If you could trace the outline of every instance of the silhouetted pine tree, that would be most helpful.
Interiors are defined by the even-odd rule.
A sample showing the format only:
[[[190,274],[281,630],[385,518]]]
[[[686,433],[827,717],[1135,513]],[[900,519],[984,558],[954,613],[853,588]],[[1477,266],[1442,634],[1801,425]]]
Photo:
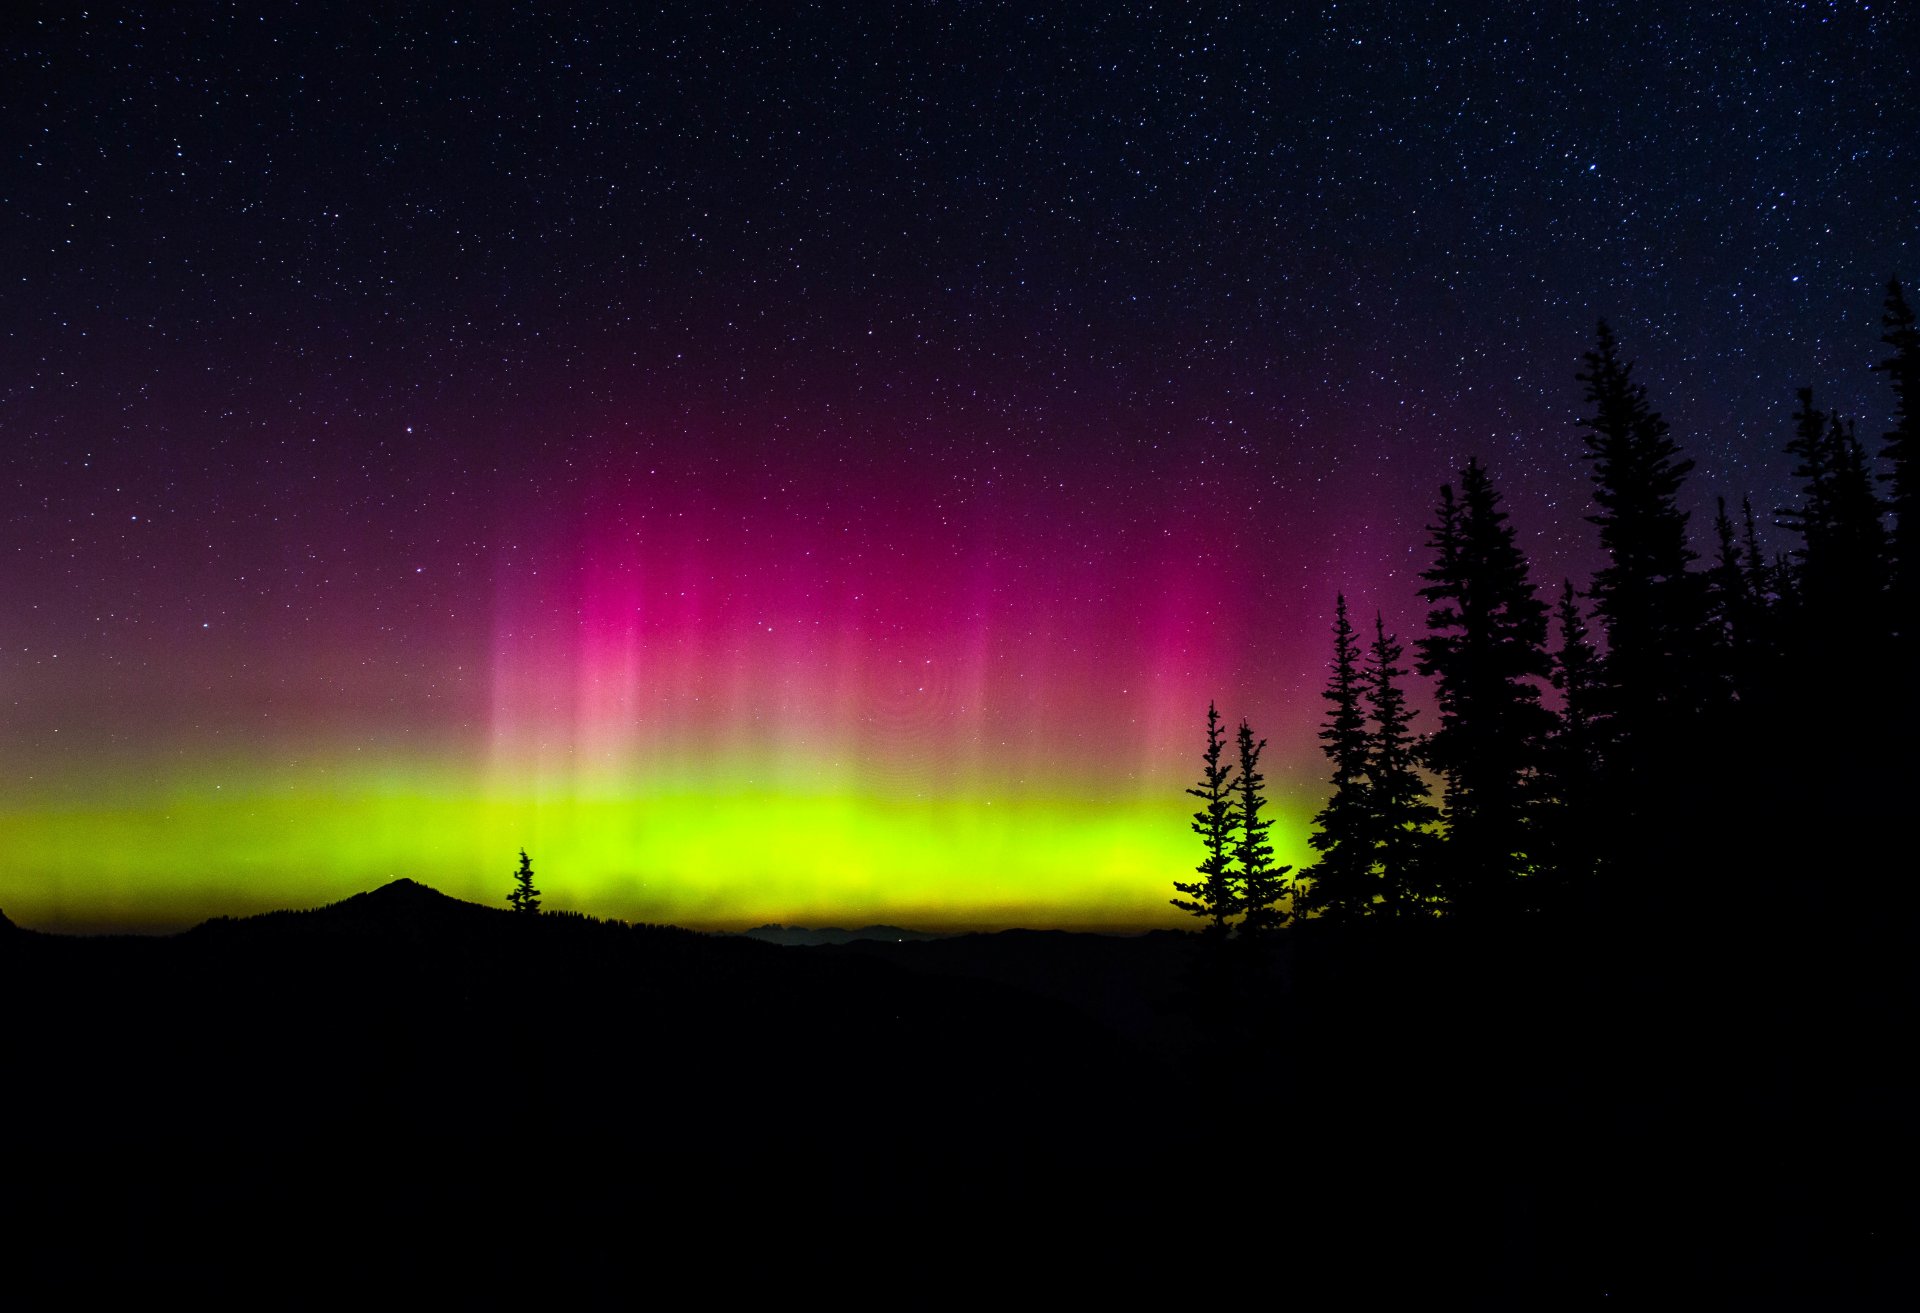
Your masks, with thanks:
[[[1296,913],[1303,898],[1307,907],[1328,918],[1347,919],[1368,913],[1379,887],[1374,872],[1374,830],[1367,778],[1369,741],[1363,702],[1364,684],[1360,668],[1361,650],[1342,595],[1336,595],[1333,671],[1321,696],[1330,706],[1319,736],[1323,752],[1333,765],[1331,796],[1314,819],[1315,829],[1308,842],[1321,856],[1304,874],[1309,884],[1303,894],[1296,883]]]
[[[1736,635],[1737,661],[1736,694],[1751,709],[1771,704],[1778,694],[1782,592],[1774,568],[1760,546],[1755,514],[1750,496],[1743,495],[1741,502],[1742,523],[1739,561],[1741,630]]]
[[[1687,514],[1678,507],[1678,493],[1694,462],[1681,458],[1664,419],[1650,407],[1644,386],[1632,380],[1632,365],[1621,360],[1608,324],[1599,323],[1596,348],[1584,354],[1585,369],[1578,375],[1594,413],[1582,421],[1599,513],[1587,518],[1598,527],[1608,563],[1595,574],[1590,593],[1607,637],[1606,669],[1615,738],[1630,746],[1631,765],[1655,759],[1674,727],[1699,706],[1701,598],[1696,578],[1688,573]]]
[[[1834,546],[1837,556],[1838,593],[1843,606],[1877,608],[1884,588],[1887,539],[1882,517],[1884,508],[1874,492],[1869,459],[1857,436],[1853,420],[1830,419],[1829,436],[1833,473]],[[1861,615],[1862,624],[1870,619]]]
[[[1533,680],[1548,678],[1551,668],[1546,651],[1547,609],[1528,580],[1528,565],[1485,469],[1471,458],[1462,474],[1460,498],[1444,485],[1429,542],[1436,555],[1419,595],[1436,605],[1427,614],[1428,635],[1417,642],[1419,673],[1436,679],[1440,724],[1421,745],[1423,762],[1446,777],[1446,897],[1456,910],[1508,904],[1512,883],[1527,869],[1527,825],[1543,743],[1553,724]]]
[[[1568,579],[1556,610],[1559,632],[1559,650],[1554,656],[1551,682],[1562,698],[1559,733],[1579,746],[1582,757],[1596,770],[1600,763],[1599,749],[1603,739],[1599,726],[1604,701],[1600,657],[1592,642],[1572,584]]]
[[[1801,630],[1808,638],[1830,637],[1836,623],[1854,627],[1879,619],[1885,552],[1885,535],[1865,453],[1850,425],[1815,408],[1811,387],[1797,390],[1800,409],[1794,413],[1795,433],[1786,450],[1797,459],[1792,475],[1803,482],[1801,505],[1781,508],[1781,521],[1800,535],[1803,544],[1792,553],[1797,565],[1797,598],[1807,610]]]
[[[1780,630],[1801,609],[1802,599],[1798,574],[1788,551],[1775,552],[1769,571],[1769,590],[1773,599],[1772,610],[1777,613],[1776,631]]]
[[[1714,562],[1707,572],[1708,616],[1715,639],[1730,647],[1740,600],[1746,593],[1746,580],[1740,548],[1724,495],[1716,498],[1714,527],[1716,547]]]
[[[1883,307],[1883,341],[1893,353],[1875,367],[1887,375],[1894,394],[1893,426],[1886,433],[1882,454],[1892,466],[1885,477],[1891,487],[1887,505],[1894,515],[1891,536],[1892,578],[1892,627],[1909,643],[1920,633],[1920,509],[1920,468],[1915,465],[1920,456],[1920,328],[1896,278],[1890,279]]]
[[[1238,804],[1236,811],[1240,837],[1235,849],[1240,902],[1244,915],[1240,928],[1243,934],[1262,934],[1283,926],[1291,914],[1280,905],[1287,891],[1284,877],[1291,871],[1291,866],[1272,864],[1273,850],[1267,839],[1272,822],[1261,815],[1269,802],[1264,794],[1264,777],[1258,770],[1258,761],[1267,742],[1255,739],[1249,723],[1243,719],[1238,731],[1239,776],[1236,785]]]
[[[1200,785],[1185,792],[1202,800],[1202,809],[1193,814],[1191,829],[1202,838],[1207,856],[1196,868],[1200,880],[1174,883],[1177,891],[1186,897],[1170,899],[1172,905],[1207,920],[1206,933],[1222,937],[1229,931],[1229,920],[1239,909],[1228,850],[1237,818],[1232,798],[1231,765],[1223,760],[1224,734],[1216,706],[1210,702],[1203,774]]]
[[[519,868],[514,872],[515,885],[506,897],[514,912],[525,914],[537,914],[540,909],[540,895],[533,883],[534,872],[526,851],[522,849],[519,856]]]
[[[1803,484],[1802,505],[1778,508],[1777,514],[1782,525],[1801,535],[1802,545],[1789,554],[1805,570],[1810,562],[1826,558],[1826,540],[1832,519],[1832,480],[1826,436],[1826,414],[1813,406],[1813,390],[1809,387],[1796,390],[1799,407],[1793,414],[1794,433],[1785,450],[1797,460],[1790,475]]]
[[[1886,537],[1866,455],[1851,424],[1816,407],[1813,388],[1798,388],[1789,451],[1800,492],[1795,505],[1781,508],[1779,522],[1799,539],[1776,573],[1772,628],[1778,653],[1764,716],[1732,750],[1749,759],[1766,751],[1771,762],[1762,802],[1736,823],[1747,850],[1730,843],[1727,861],[1749,872],[1747,897],[1760,907],[1793,897],[1805,916],[1818,917],[1857,907],[1886,863],[1866,854],[1904,844],[1889,828],[1910,793],[1899,770],[1842,767],[1885,759],[1886,744],[1911,736],[1902,719],[1912,716],[1906,699],[1895,699],[1877,716],[1848,715],[1846,693],[1860,685],[1864,672],[1902,667],[1887,640],[1902,624],[1886,593]],[[1786,882],[1768,874],[1824,865],[1851,872],[1848,880]],[[1790,809],[1800,823],[1776,834],[1777,817]],[[1834,859],[1836,843],[1859,856]],[[1749,835],[1770,834],[1765,845]],[[1875,895],[1894,892],[1885,883]]]
[[[1706,573],[1706,635],[1713,658],[1720,695],[1729,698],[1740,698],[1751,690],[1751,650],[1755,636],[1755,605],[1749,591],[1749,575],[1724,496],[1717,498],[1714,524],[1716,544],[1715,562]]]
[[[1893,392],[1894,410],[1881,454],[1888,463],[1886,508],[1893,518],[1887,538],[1888,573],[1884,631],[1892,636],[1891,651],[1877,661],[1884,670],[1913,672],[1920,659],[1920,464],[1920,337],[1920,327],[1897,278],[1890,278],[1883,306],[1883,342],[1892,351],[1876,368],[1887,376]],[[1911,771],[1872,771],[1874,790],[1849,801],[1871,809],[1872,820],[1867,827],[1854,827],[1865,848],[1877,843],[1886,851],[1898,851],[1912,846],[1902,827],[1911,789]],[[1866,760],[1875,747],[1884,753],[1888,744],[1909,744],[1920,729],[1920,709],[1911,695],[1893,697],[1889,714],[1872,726],[1873,741],[1859,744]],[[1890,918],[1911,924],[1920,910],[1920,885],[1896,877],[1880,883]]]
[[[1374,837],[1374,856],[1380,868],[1379,884],[1386,914],[1398,916],[1431,914],[1439,909],[1439,895],[1434,887],[1437,810],[1429,800],[1430,790],[1417,768],[1414,737],[1409,727],[1417,713],[1409,709],[1398,681],[1406,672],[1397,665],[1404,649],[1385,632],[1383,619],[1377,614],[1375,639],[1362,677],[1374,724],[1367,750],[1368,799]]]
[[[1541,903],[1561,904],[1592,889],[1599,856],[1604,846],[1599,833],[1604,701],[1600,658],[1593,645],[1571,581],[1566,581],[1556,611],[1559,646],[1553,658],[1551,680],[1562,701],[1556,728],[1548,742],[1545,767],[1548,888]]]
[[[1773,590],[1771,570],[1758,542],[1756,520],[1749,495],[1742,495],[1744,561],[1742,566],[1746,581],[1746,591],[1760,609],[1765,610],[1770,602]]]

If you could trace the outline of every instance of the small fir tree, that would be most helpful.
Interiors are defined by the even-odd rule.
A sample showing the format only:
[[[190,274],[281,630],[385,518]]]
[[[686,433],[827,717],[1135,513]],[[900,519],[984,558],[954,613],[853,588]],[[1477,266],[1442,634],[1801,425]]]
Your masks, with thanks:
[[[522,848],[519,857],[519,867],[514,873],[515,884],[507,896],[507,900],[515,913],[528,914],[538,914],[540,907],[540,894],[533,882],[534,872],[527,852]]]

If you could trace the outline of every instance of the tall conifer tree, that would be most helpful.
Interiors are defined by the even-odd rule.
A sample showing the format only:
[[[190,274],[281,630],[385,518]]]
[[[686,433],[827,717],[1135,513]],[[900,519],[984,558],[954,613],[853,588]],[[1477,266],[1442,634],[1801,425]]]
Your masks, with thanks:
[[[1556,609],[1558,649],[1553,658],[1552,684],[1560,696],[1561,708],[1547,754],[1549,857],[1551,896],[1544,901],[1562,901],[1589,889],[1603,849],[1599,808],[1599,785],[1603,763],[1603,691],[1599,656],[1592,642],[1571,581],[1566,581]]]
[[[1750,496],[1744,494],[1741,501],[1741,589],[1745,604],[1745,631],[1740,640],[1743,667],[1738,693],[1744,702],[1753,703],[1770,700],[1775,692],[1776,666],[1780,653],[1780,605],[1782,597],[1775,570],[1760,545],[1756,517]]]
[[[1757,606],[1763,609],[1767,606],[1772,588],[1771,572],[1766,558],[1758,542],[1756,518],[1749,495],[1743,495],[1742,500],[1744,558],[1742,568],[1745,576],[1747,592]]]
[[[1881,594],[1884,588],[1887,539],[1882,517],[1884,508],[1874,491],[1869,459],[1857,436],[1854,423],[1832,416],[1828,426],[1832,468],[1836,599],[1862,627],[1876,622],[1880,615]]]
[[[1314,819],[1315,829],[1308,842],[1321,856],[1304,874],[1310,884],[1303,897],[1308,906],[1322,915],[1339,920],[1365,914],[1372,905],[1379,884],[1374,876],[1374,831],[1368,785],[1368,744],[1360,647],[1343,594],[1336,597],[1332,674],[1321,696],[1330,705],[1319,736],[1324,754],[1332,764],[1332,795]]]
[[[1439,895],[1434,886],[1434,826],[1440,815],[1429,799],[1430,789],[1417,767],[1411,723],[1418,713],[1408,708],[1399,680],[1407,672],[1397,665],[1403,650],[1397,639],[1386,634],[1383,618],[1376,614],[1376,634],[1363,675],[1368,705],[1374,722],[1367,753],[1368,798],[1375,838],[1374,857],[1380,869],[1379,886],[1387,915],[1429,915],[1439,909]]]
[[[1599,728],[1603,702],[1600,657],[1593,644],[1572,584],[1568,579],[1556,609],[1559,648],[1554,657],[1551,682],[1562,698],[1561,731],[1579,745],[1582,755],[1596,769],[1599,764],[1599,746],[1603,738]]]
[[[1714,526],[1716,546],[1715,561],[1706,574],[1707,596],[1707,638],[1713,654],[1719,696],[1734,699],[1749,691],[1755,608],[1749,590],[1749,576],[1725,497],[1717,497]]]
[[[1739,601],[1746,595],[1747,579],[1740,547],[1725,496],[1716,497],[1716,511],[1714,527],[1716,549],[1714,561],[1707,574],[1710,618],[1716,631],[1725,630],[1730,634],[1735,627]]]
[[[1417,671],[1436,680],[1440,723],[1423,743],[1423,761],[1446,777],[1448,896],[1458,909],[1506,901],[1506,892],[1526,867],[1527,826],[1542,749],[1552,724],[1533,681],[1546,679],[1552,669],[1546,652],[1547,608],[1528,579],[1528,565],[1486,470],[1471,458],[1463,472],[1459,499],[1444,485],[1429,542],[1436,555],[1419,595],[1434,604],[1427,614],[1428,635],[1418,641]]]
[[[1894,516],[1891,535],[1893,627],[1909,645],[1920,637],[1920,328],[1896,278],[1890,279],[1882,313],[1883,338],[1892,353],[1875,368],[1887,375],[1894,394],[1893,426],[1886,432],[1882,454],[1890,465],[1888,506]]]
[[[1649,404],[1645,387],[1632,379],[1632,364],[1622,361],[1611,329],[1601,320],[1595,349],[1586,353],[1580,379],[1593,414],[1582,421],[1599,512],[1587,518],[1598,527],[1608,562],[1595,574],[1590,593],[1607,637],[1606,667],[1616,736],[1627,744],[1636,763],[1654,760],[1674,724],[1699,705],[1701,597],[1697,579],[1687,569],[1694,556],[1687,546],[1687,513],[1678,507],[1679,492],[1694,462],[1681,458],[1664,419]]]
[[[1851,425],[1814,407],[1812,388],[1797,391],[1800,409],[1794,413],[1795,433],[1786,450],[1797,459],[1792,475],[1803,482],[1801,504],[1780,509],[1783,522],[1799,534],[1803,543],[1794,553],[1798,575],[1796,594],[1808,610],[1805,635],[1825,642],[1840,624],[1855,630],[1882,621],[1881,594],[1884,578],[1886,537],[1866,455]]]
[[[1781,524],[1799,535],[1802,543],[1788,554],[1796,562],[1802,584],[1824,572],[1829,561],[1833,514],[1833,479],[1827,435],[1827,415],[1813,405],[1813,389],[1809,387],[1795,391],[1799,407],[1792,415],[1794,431],[1785,451],[1796,460],[1790,475],[1802,484],[1801,504],[1777,508]],[[1817,582],[1813,592],[1817,595],[1825,591]]]
[[[1236,822],[1230,763],[1224,760],[1224,733],[1217,707],[1210,701],[1207,725],[1207,744],[1203,757],[1203,773],[1199,785],[1185,791],[1201,801],[1201,809],[1193,814],[1191,828],[1202,840],[1205,856],[1196,869],[1199,880],[1174,883],[1176,891],[1185,896],[1170,900],[1173,905],[1205,920],[1208,934],[1224,937],[1240,904],[1234,885],[1229,848]]]
[[[1268,837],[1272,822],[1261,814],[1269,803],[1264,792],[1264,777],[1257,768],[1266,741],[1256,740],[1248,722],[1243,719],[1238,730],[1239,775],[1236,784],[1239,839],[1234,852],[1243,915],[1241,933],[1259,935],[1281,927],[1290,917],[1282,904],[1290,866],[1275,866]]]

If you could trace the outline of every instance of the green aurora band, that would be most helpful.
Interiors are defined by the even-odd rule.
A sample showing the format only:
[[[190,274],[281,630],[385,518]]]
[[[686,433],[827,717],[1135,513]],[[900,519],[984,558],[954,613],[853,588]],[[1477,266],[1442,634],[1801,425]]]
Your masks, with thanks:
[[[498,788],[432,763],[267,768],[236,760],[227,771],[202,769],[155,784],[49,791],[1,810],[12,869],[4,909],[19,924],[49,929],[175,929],[208,917],[325,904],[404,875],[476,903],[501,904],[518,848],[529,849],[548,906],[631,920],[733,930],[769,922],[837,924],[895,923],[938,930],[1036,925],[1113,929],[1179,924],[1181,917],[1166,905],[1170,883],[1198,858],[1178,786],[1123,800],[1065,796],[919,798],[840,788],[810,794],[712,778],[624,796],[611,787]],[[1279,799],[1276,832],[1280,861],[1302,862],[1311,805]]]

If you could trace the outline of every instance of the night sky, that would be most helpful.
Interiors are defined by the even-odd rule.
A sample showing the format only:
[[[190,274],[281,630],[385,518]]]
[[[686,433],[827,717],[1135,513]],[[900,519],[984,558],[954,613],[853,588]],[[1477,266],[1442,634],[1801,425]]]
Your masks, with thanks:
[[[0,908],[43,928],[174,927],[211,914],[326,902],[402,875],[499,905],[524,844],[551,906],[681,924],[1142,925],[1180,922],[1166,900],[1200,855],[1185,827],[1209,697],[1268,737],[1280,859],[1299,861],[1326,775],[1315,739],[1334,591],[1413,638],[1429,508],[1471,452],[1489,465],[1546,588],[1596,565],[1575,369],[1605,315],[1698,470],[1687,487],[1701,549],[1714,495],[1784,501],[1792,389],[1809,384],[1877,440],[1891,405],[1873,364],[1886,277],[1920,278],[1914,9],[1893,4],[1540,4],[1185,7],[904,4],[635,15],[614,6],[508,6],[350,18],[331,5],[43,8],[0,21],[0,830]]]

